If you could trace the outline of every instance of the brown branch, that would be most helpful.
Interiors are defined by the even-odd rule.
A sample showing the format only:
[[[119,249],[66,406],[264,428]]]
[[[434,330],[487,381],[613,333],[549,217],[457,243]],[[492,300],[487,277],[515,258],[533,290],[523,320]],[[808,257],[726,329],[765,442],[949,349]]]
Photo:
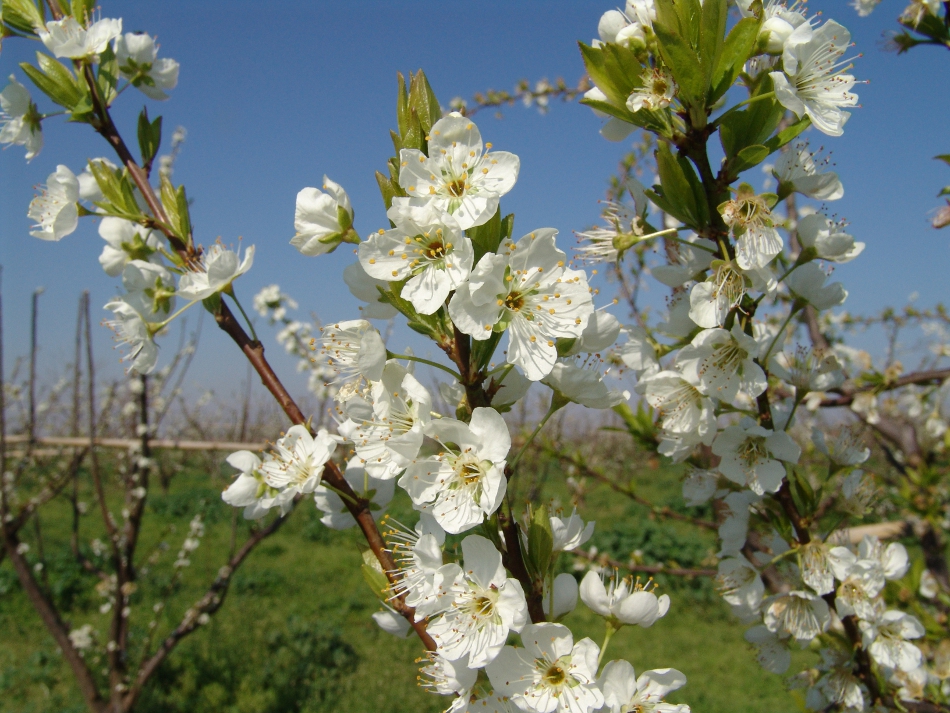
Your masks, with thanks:
[[[859,386],[850,386],[846,385],[840,389],[833,390],[838,396],[821,400],[820,407],[850,406],[858,394],[873,391],[888,391],[910,385],[918,385],[940,383],[950,378],[950,369],[941,369],[909,373],[885,384],[883,387],[871,384]]]
[[[505,548],[501,554],[504,565],[521,584],[525,594],[529,615],[531,622],[537,624],[547,620],[543,609],[543,582],[534,580],[527,569],[523,552],[519,527],[511,512],[510,504],[507,513],[498,510],[498,520],[503,533]],[[506,468],[506,476],[510,473]]]
[[[216,578],[205,594],[186,613],[183,619],[171,634],[166,637],[153,655],[140,667],[135,681],[122,700],[122,711],[131,711],[149,679],[181,640],[200,627],[202,623],[199,619],[202,614],[212,615],[223,605],[233,575],[253,549],[265,539],[275,533],[288,520],[288,516],[279,516],[266,527],[256,531],[245,542],[239,551],[231,557],[226,565],[220,569]]]
[[[100,695],[93,676],[80,654],[73,646],[69,636],[69,630],[52,603],[39,586],[28,563],[18,551],[19,541],[15,533],[10,532],[4,525],[1,529],[4,547],[27,597],[40,616],[62,652],[63,656],[75,675],[79,689],[90,709],[97,712],[107,710],[106,703]]]
[[[619,570],[625,570],[635,573],[657,574],[662,573],[675,576],[694,577],[709,576],[713,577],[717,575],[717,570],[705,568],[688,568],[670,567],[661,563],[655,565],[624,563],[603,554],[592,554],[576,548],[569,553],[589,561],[612,567]]]
[[[268,389],[293,424],[307,425],[307,420],[299,407],[284,386],[264,356],[264,347],[259,341],[252,341],[223,301],[220,310],[215,318],[220,328],[228,334],[243,352],[261,379],[262,384]],[[323,476],[326,482],[344,494],[344,503],[356,521],[369,545],[391,583],[396,584],[396,565],[380,533],[367,500],[357,497],[335,462],[327,461]],[[409,621],[428,650],[436,650],[435,642],[426,632],[425,622],[415,620],[414,609],[404,604],[404,598],[400,596],[391,600],[391,606]]]

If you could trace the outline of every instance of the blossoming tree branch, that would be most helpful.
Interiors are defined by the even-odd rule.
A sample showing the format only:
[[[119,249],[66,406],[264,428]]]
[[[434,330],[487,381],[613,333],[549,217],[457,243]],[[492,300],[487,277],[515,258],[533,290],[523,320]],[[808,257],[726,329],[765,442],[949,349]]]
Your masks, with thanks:
[[[494,148],[465,113],[444,110],[422,71],[398,82],[393,154],[376,175],[389,224],[361,237],[346,190],[328,178],[298,192],[291,248],[313,259],[351,243],[357,258],[341,277],[362,304],[360,317],[311,330],[285,318],[291,299],[272,286],[253,299],[258,310],[286,326],[280,339],[333,398],[334,429],[315,428],[269,364],[237,294],[258,253],[196,243],[186,192],[155,164],[163,125],[142,109],[133,151],[110,111],[130,86],[159,101],[175,89],[179,68],[147,34],[123,33],[122,20],[96,16],[91,0],[3,0],[4,34],[39,39],[46,51],[21,67],[27,80],[62,110],[45,114],[15,76],[3,92],[3,141],[25,146],[28,160],[42,149],[42,123],[58,113],[91,127],[108,145],[109,155],[91,158],[78,173],[61,164],[28,209],[34,237],[58,242],[85,218],[96,219],[105,244],[98,261],[109,276],[120,276],[125,292],[104,305],[131,370],[147,375],[161,359],[159,345],[171,323],[190,308],[208,310],[248,360],[291,422],[266,452],[230,454],[236,478],[221,496],[249,519],[280,518],[311,497],[328,528],[358,527],[367,540],[362,573],[380,600],[374,621],[393,636],[416,636],[425,652],[421,680],[454,711],[687,712],[690,706],[665,700],[687,682],[675,667],[636,672],[633,662],[609,659],[609,642],[624,626],[650,627],[670,610],[670,596],[614,570],[589,571],[579,583],[557,561],[589,540],[595,524],[536,502],[523,507],[506,495],[527,450],[552,415],[570,404],[617,412],[640,444],[674,463],[689,464],[683,492],[692,505],[715,499],[721,508],[718,585],[766,669],[780,675],[791,667],[791,648],[808,648],[814,660],[799,677],[811,710],[947,710],[945,635],[934,632],[932,605],[896,603],[887,585],[906,576],[911,561],[904,546],[869,535],[853,543],[848,529],[873,506],[875,483],[861,468],[870,453],[848,427],[817,426],[812,438],[824,462],[805,458],[793,425],[836,397],[863,401],[902,387],[927,388],[947,378],[940,370],[854,386],[857,370],[826,336],[828,312],[844,303],[849,292],[829,277],[834,265],[858,258],[864,249],[823,207],[845,192],[836,173],[798,137],[808,130],[840,137],[857,101],[849,30],[833,20],[809,15],[799,3],[739,0],[731,18],[728,0],[633,0],[602,15],[594,42],[579,47],[592,86],[584,96],[611,141],[644,131],[655,144],[656,183],[648,188],[629,175],[604,213],[605,226],[584,233],[571,259],[551,227],[521,226],[500,205],[520,177],[516,147]],[[672,291],[665,320],[623,325],[589,284],[585,263],[622,263],[629,254],[655,247],[665,260],[651,274]],[[445,358],[435,362],[390,347],[374,324],[396,317],[436,345]],[[503,416],[537,382],[549,406],[517,449]],[[117,679],[105,693],[83,689],[91,710],[130,710],[137,682]],[[579,601],[605,620],[603,640],[576,639],[562,622]],[[382,515],[398,488],[412,503],[417,519],[404,524]],[[743,175],[771,159],[777,192],[758,192]],[[425,367],[439,375],[446,414],[416,372]],[[820,204],[798,220],[779,212],[794,196]],[[935,608],[947,607],[950,584],[933,574]],[[624,391],[616,375],[635,378],[635,396]]]

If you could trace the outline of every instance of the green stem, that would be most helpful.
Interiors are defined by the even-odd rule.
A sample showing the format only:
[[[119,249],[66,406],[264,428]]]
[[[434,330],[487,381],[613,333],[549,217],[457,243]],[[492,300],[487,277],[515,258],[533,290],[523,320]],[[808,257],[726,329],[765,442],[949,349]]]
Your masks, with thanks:
[[[415,361],[441,370],[452,375],[457,381],[461,382],[462,380],[461,376],[451,369],[439,363],[411,355],[405,354],[398,354],[387,350],[387,358],[392,359]]]
[[[794,315],[799,311],[797,307],[794,304],[789,314],[782,324],[771,343],[760,364],[767,366],[769,358],[779,339],[783,334]]]
[[[606,629],[603,643],[600,649],[597,664],[597,670],[599,671],[608,646],[613,636],[618,630],[610,621],[606,621]]]
[[[349,495],[329,484],[325,480],[321,480],[320,485],[330,491],[335,493],[342,499],[349,502],[354,505],[358,506],[359,505],[358,501]],[[367,474],[363,481],[368,481],[368,474]]]
[[[253,342],[259,342],[259,340],[253,325],[247,314],[238,299],[233,289],[233,286],[229,286],[226,292],[232,299],[234,301],[245,320],[249,328]]]
[[[509,467],[513,470],[524,454],[529,446],[553,414],[566,404],[559,402],[556,396],[552,394],[552,401],[548,411],[525,442],[513,460],[509,463]]]
[[[150,323],[146,323],[149,327],[152,334],[155,334],[172,322],[176,318],[192,306],[200,302],[200,300],[196,300],[191,302],[190,302],[178,310],[164,321],[154,326]]]
[[[796,387],[796,398],[794,402],[793,407],[787,418],[786,425],[784,430],[787,431],[790,426],[792,422],[793,417],[799,405],[803,399],[798,397],[798,390]]]

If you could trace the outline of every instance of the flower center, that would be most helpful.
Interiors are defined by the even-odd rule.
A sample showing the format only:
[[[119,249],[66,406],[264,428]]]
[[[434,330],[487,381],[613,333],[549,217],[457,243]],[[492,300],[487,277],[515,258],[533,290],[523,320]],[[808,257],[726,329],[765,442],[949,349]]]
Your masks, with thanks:
[[[525,302],[524,297],[520,292],[510,292],[504,299],[504,303],[506,308],[511,311],[516,312],[520,311],[524,306]]]
[[[463,176],[445,184],[446,189],[452,196],[461,198],[465,194],[466,188],[466,178]]]
[[[737,452],[740,459],[747,467],[751,468],[763,461],[768,459],[769,453],[765,443],[765,438],[760,436],[749,437]]]
[[[428,258],[435,260],[442,259],[445,255],[445,246],[441,240],[435,240],[428,244],[425,249],[425,253]]]
[[[563,684],[567,677],[566,673],[562,667],[556,663],[549,666],[543,677],[545,683],[551,686],[559,686]]]

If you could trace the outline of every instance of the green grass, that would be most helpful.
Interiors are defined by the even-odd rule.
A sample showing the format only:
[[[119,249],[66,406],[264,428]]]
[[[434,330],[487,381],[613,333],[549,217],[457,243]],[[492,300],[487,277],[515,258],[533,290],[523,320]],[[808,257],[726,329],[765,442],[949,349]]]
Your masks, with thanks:
[[[428,694],[415,685],[420,649],[415,637],[400,641],[380,631],[369,616],[379,607],[360,574],[360,540],[355,531],[331,532],[323,528],[312,505],[305,500],[280,532],[259,547],[236,575],[225,604],[211,622],[183,642],[170,657],[142,699],[139,711],[169,713],[406,712],[442,711],[448,700]],[[639,671],[670,666],[683,670],[690,683],[673,699],[705,713],[778,713],[801,709],[785,690],[782,679],[762,671],[742,638],[743,630],[711,592],[708,582],[663,582],[673,601],[669,614],[647,630],[627,627],[613,638],[607,659],[626,657]],[[133,635],[141,642],[157,595],[170,581],[171,565],[196,511],[205,512],[207,532],[183,578],[168,597],[158,633],[167,632],[202,593],[224,561],[230,538],[232,512],[217,498],[226,481],[221,475],[186,471],[174,479],[169,494],[152,491],[140,552],[145,556],[165,541],[169,547],[143,578],[132,604]],[[15,580],[8,561],[0,569],[0,710],[31,713],[85,710],[60,655]],[[597,541],[623,559],[634,548],[644,549],[644,558],[695,566],[716,547],[711,535],[697,536],[689,526],[651,521],[644,511],[603,487],[587,492],[581,512],[598,514]],[[91,589],[96,581],[73,565],[67,549],[69,522],[66,502],[57,502],[45,509],[41,520],[51,588],[72,628],[89,622],[103,636],[110,616],[97,611],[103,599]],[[640,492],[662,503],[679,504],[675,473],[644,469],[634,480]],[[600,643],[604,625],[582,605],[565,621],[578,637],[589,636]],[[556,472],[548,478],[542,492],[546,498],[567,499]],[[84,517],[83,541],[96,537],[96,516]],[[407,500],[394,503],[396,514],[411,520]],[[29,556],[36,556],[35,537],[31,527],[23,537],[34,545]],[[248,532],[242,520],[237,541]]]

